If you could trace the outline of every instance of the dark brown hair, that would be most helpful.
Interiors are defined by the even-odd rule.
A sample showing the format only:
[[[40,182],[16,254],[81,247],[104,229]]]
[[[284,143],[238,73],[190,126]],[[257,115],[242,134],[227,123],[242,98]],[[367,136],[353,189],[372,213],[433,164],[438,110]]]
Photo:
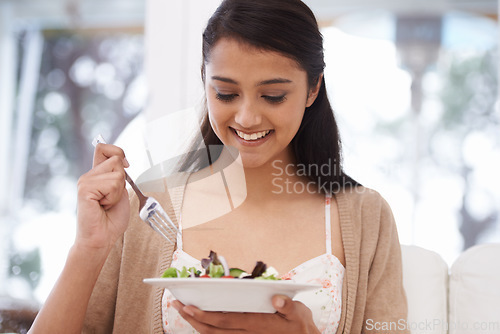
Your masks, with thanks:
[[[323,38],[314,15],[307,5],[298,0],[224,0],[210,19],[204,32],[202,49],[203,61],[201,69],[202,79],[205,83],[205,66],[210,60],[211,50],[221,38],[231,38],[264,50],[276,51],[296,61],[299,66],[307,72],[309,88],[315,86],[322,77],[318,96],[312,105],[306,109],[299,129],[291,143],[295,154],[297,166],[313,166],[317,168],[307,168],[310,172],[308,178],[319,184],[329,184],[323,191],[334,192],[333,185],[338,190],[359,184],[344,173],[341,164],[341,143],[337,125],[327,94],[324,79],[321,75],[325,67],[323,47]],[[210,126],[207,107],[205,102],[201,130],[205,147],[222,147],[222,143]],[[209,162],[216,160],[220,150],[209,153]],[[326,165],[331,166],[329,173],[321,172],[318,167]],[[201,163],[201,156],[200,159],[190,160]]]

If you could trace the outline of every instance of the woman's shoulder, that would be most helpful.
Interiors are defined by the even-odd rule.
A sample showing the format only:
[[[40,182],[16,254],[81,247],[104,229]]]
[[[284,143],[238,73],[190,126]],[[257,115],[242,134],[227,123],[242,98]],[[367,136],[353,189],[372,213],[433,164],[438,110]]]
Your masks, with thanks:
[[[354,187],[345,188],[336,193],[335,197],[339,200],[347,202],[352,209],[380,209],[389,208],[389,205],[383,196],[377,191],[374,189],[359,185]]]
[[[390,206],[383,196],[377,190],[362,186],[357,186],[341,190],[341,191],[335,194],[339,209],[339,213],[341,218],[341,222],[344,226],[349,225],[355,229],[364,229],[362,230],[372,229],[376,230],[390,228],[394,223],[394,218]]]

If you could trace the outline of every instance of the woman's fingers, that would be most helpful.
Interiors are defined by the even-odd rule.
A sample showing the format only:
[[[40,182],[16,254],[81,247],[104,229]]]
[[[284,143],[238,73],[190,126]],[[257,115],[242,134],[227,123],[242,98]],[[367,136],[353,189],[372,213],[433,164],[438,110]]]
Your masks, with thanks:
[[[281,310],[288,313],[286,315],[279,313],[265,313],[211,312],[202,311],[193,306],[186,306],[178,301],[173,301],[173,306],[178,310],[179,314],[197,330],[201,333],[227,333],[225,332],[236,333],[242,332],[251,333],[265,333],[269,332],[278,333],[286,333],[293,332],[293,328],[304,327],[303,325],[293,324],[294,321],[286,318],[288,316],[293,319],[299,319],[300,315],[292,313],[305,311],[300,309],[301,302],[297,309],[293,301],[286,296],[280,296],[288,299],[284,306]]]
[[[119,158],[122,162],[123,167],[127,168],[129,165],[128,161],[126,160],[124,151],[120,148],[114,145],[106,144],[98,143],[94,151],[93,164],[93,168],[105,161],[113,157]]]
[[[278,312],[273,314],[253,313],[238,313],[208,312],[200,310],[193,306],[186,306],[178,301],[173,301],[173,306],[178,310],[179,314],[197,330],[201,333],[224,333],[228,332],[235,333],[241,332],[252,333],[266,333],[270,332],[275,333],[319,333],[312,319],[312,313],[303,303],[293,300],[286,296],[277,295],[272,298],[273,305]]]
[[[238,314],[234,313],[208,312],[202,311],[195,307],[191,306],[185,306],[178,301],[174,301],[173,305],[178,311],[181,316],[195,329],[202,334],[232,333],[243,333],[248,331],[241,329],[242,325],[236,318]],[[242,320],[248,320],[247,318]]]
[[[84,199],[97,202],[106,209],[120,201],[125,190],[125,177],[123,171],[111,171],[104,173],[94,173],[81,178],[78,184],[78,189],[79,193]]]
[[[274,295],[271,302],[277,311],[277,315],[281,316],[287,326],[293,329],[294,332],[319,334],[319,329],[314,325],[312,311],[304,304],[298,301],[294,301],[289,297],[282,295]]]
[[[102,198],[106,198],[106,202],[100,204],[111,204],[114,202],[112,198],[121,196],[121,193],[125,187],[125,174],[123,162],[123,158],[120,156],[113,156],[97,165],[91,170],[81,177],[78,183],[79,192],[92,197],[87,199],[92,199],[100,201]]]
[[[303,316],[303,312],[311,311],[300,302],[295,302],[290,298],[286,296],[282,295],[275,295],[272,299],[273,306],[279,314],[283,315],[285,319],[291,320],[295,319],[299,316]],[[307,310],[301,310],[301,308],[305,308]]]
[[[119,156],[113,156],[95,166],[92,170],[81,176],[78,182],[78,228],[77,239],[80,245],[87,245],[93,249],[102,248],[108,248],[113,245],[116,240],[125,230],[128,224],[129,212],[128,194],[125,185],[125,173],[123,163],[123,159]]]
[[[78,195],[81,200],[86,201],[89,205],[93,201],[97,201],[104,210],[108,210],[116,204],[122,199],[125,188],[125,173],[124,169],[130,165],[125,157],[124,151],[118,147],[113,145],[98,143],[94,152],[94,157],[93,168],[88,172],[80,177],[78,184]]]

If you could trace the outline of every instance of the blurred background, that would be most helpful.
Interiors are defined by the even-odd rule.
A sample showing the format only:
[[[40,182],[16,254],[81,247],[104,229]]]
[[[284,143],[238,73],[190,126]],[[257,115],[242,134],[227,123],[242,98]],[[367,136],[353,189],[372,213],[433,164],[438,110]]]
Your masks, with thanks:
[[[150,167],[176,154],[190,132],[203,94],[199,72],[201,61],[201,31],[220,0],[107,0],[0,0],[0,310],[15,310],[8,316],[0,312],[0,328],[25,332],[12,318],[29,318],[46,298],[62,267],[75,234],[76,184],[78,177],[91,167],[93,153],[92,138],[99,133],[123,147],[131,164],[130,173],[135,179]],[[473,245],[500,241],[500,106],[498,102],[498,2],[494,0],[305,0],[317,15],[324,37],[327,68],[325,77],[343,139],[345,169],[358,181],[379,191],[391,205],[398,225],[401,243],[417,245],[438,252],[450,266],[460,253]],[[174,120],[186,123],[185,127],[172,126]]]

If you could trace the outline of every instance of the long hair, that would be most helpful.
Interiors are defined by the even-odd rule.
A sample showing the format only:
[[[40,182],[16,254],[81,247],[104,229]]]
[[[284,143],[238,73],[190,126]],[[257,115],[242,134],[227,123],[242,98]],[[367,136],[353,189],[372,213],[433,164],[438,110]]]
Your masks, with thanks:
[[[295,154],[297,166],[304,166],[308,172],[307,177],[318,184],[326,184],[324,192],[334,192],[359,184],[343,172],[342,166],[341,143],[337,124],[328,98],[324,79],[322,75],[325,65],[324,61],[323,38],[314,15],[307,5],[298,0],[224,0],[209,20],[203,35],[201,76],[205,84],[205,65],[209,63],[212,49],[221,38],[230,38],[264,50],[274,51],[294,60],[307,74],[309,88],[314,87],[322,77],[319,93],[313,104],[306,109],[299,129],[291,143]],[[205,99],[200,129],[205,147],[223,147],[222,143],[211,127]],[[192,153],[188,160],[193,164],[207,162],[199,156],[200,143],[194,143]],[[215,161],[220,153],[219,151],[209,152],[208,163]],[[317,167],[328,165],[328,173]]]

